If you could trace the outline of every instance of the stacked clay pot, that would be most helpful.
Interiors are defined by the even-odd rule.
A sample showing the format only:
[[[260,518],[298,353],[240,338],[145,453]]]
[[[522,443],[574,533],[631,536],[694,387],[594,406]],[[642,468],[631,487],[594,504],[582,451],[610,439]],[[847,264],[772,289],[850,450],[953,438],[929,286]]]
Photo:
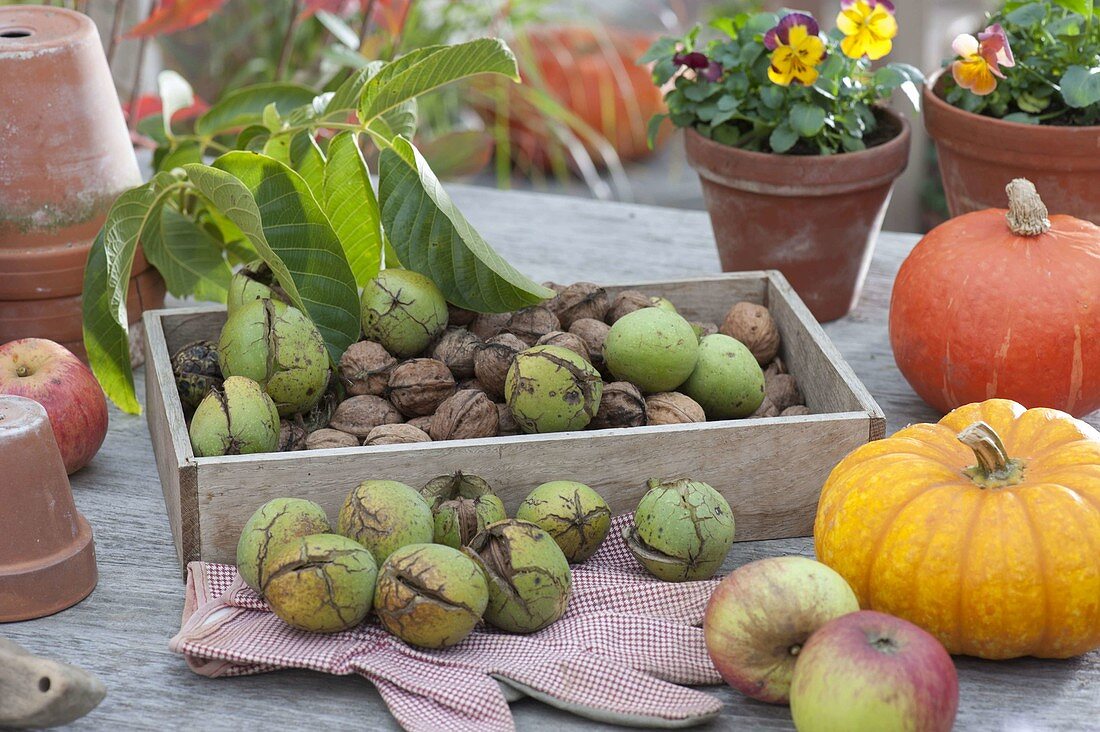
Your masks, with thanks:
[[[0,7],[0,100],[23,100],[19,104],[0,102],[0,262],[0,343],[24,337],[44,337],[58,342],[84,359],[82,336],[81,290],[88,252],[116,196],[143,182],[95,24],[87,16],[60,8],[39,6]],[[164,281],[138,251],[132,270],[128,301],[130,323],[136,322],[144,308],[160,307],[165,293]]]

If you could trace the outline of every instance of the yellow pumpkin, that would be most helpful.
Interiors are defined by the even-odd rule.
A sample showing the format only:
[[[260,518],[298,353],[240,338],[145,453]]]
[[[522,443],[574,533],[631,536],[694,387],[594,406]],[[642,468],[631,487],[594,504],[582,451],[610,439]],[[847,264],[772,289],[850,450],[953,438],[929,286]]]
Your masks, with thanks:
[[[1065,658],[1100,647],[1100,433],[1088,425],[1052,408],[1026,409],[1013,401],[996,399],[957,408],[935,424],[915,424],[891,437],[862,446],[835,467],[822,491],[815,524],[815,547],[818,558],[849,581],[862,606],[908,619],[935,635],[951,653],[998,659],[1026,656]]]

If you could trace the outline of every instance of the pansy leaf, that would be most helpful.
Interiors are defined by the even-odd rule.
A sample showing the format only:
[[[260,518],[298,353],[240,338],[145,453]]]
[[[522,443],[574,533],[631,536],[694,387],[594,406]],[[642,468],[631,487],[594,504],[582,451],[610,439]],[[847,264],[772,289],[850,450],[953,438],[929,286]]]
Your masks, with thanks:
[[[1084,108],[1100,102],[1100,67],[1090,69],[1079,65],[1067,67],[1060,84],[1063,98],[1069,107]]]
[[[1040,123],[1040,120],[1032,115],[1022,112],[1015,112],[1004,116],[1001,121],[1010,122],[1014,122],[1024,124],[1036,125]]]
[[[1055,4],[1059,5],[1071,11],[1080,15],[1087,20],[1092,17],[1094,10],[1094,0],[1054,0]]]
[[[1018,7],[1009,12],[1005,16],[1005,20],[1012,24],[1022,27],[1028,27],[1037,24],[1046,18],[1046,4],[1038,2],[1033,2]]]
[[[769,138],[769,144],[773,152],[778,153],[784,153],[790,150],[798,142],[799,136],[797,132],[788,124],[784,123],[776,127],[772,132]]]
[[[824,128],[826,113],[823,108],[814,105],[799,103],[793,106],[789,115],[790,126],[800,136],[809,138],[817,135]]]

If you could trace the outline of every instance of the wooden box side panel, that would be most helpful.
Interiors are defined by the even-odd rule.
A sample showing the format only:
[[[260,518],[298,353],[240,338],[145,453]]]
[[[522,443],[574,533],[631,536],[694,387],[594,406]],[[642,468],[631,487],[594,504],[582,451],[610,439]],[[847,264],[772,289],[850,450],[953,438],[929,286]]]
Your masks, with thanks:
[[[435,476],[459,470],[482,475],[499,492],[510,514],[535,486],[553,479],[574,479],[589,484],[606,497],[615,515],[633,511],[649,478],[692,477],[710,483],[729,499],[735,516],[738,541],[810,535],[820,489],[833,466],[849,452],[867,441],[867,416],[859,413],[703,425],[686,425],[541,436],[536,435],[450,443],[325,450],[263,457],[210,458],[199,461],[201,559],[232,563],[240,529],[256,507],[273,498],[287,495],[307,497],[320,503],[334,521],[348,492],[364,479],[393,478],[417,488]]]
[[[197,558],[198,533],[197,476],[183,415],[180,406],[160,319],[155,311],[143,314],[145,359],[146,413],[155,460],[163,491],[167,513],[178,557],[182,564]]]
[[[637,290],[650,295],[661,295],[674,303],[678,312],[688,320],[710,322],[720,326],[729,309],[737,302],[744,300],[765,305],[768,288],[768,277],[766,272],[744,272],[672,281],[646,282],[621,285],[605,286],[612,300],[619,292],[626,290]]]
[[[790,372],[797,380],[809,406],[814,413],[861,411],[868,415],[868,439],[879,439],[885,435],[885,419],[881,410],[805,306],[801,302],[785,278],[778,271],[770,272],[767,305],[781,333],[781,356]]]

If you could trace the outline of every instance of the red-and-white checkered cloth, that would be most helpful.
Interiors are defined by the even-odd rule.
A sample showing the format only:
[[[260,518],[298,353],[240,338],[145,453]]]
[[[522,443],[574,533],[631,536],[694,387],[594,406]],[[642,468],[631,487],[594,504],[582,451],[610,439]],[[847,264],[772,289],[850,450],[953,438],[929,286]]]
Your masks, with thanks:
[[[630,554],[619,532],[630,516],[617,518],[605,543],[589,561],[573,567],[573,594],[563,619],[532,635],[511,635],[480,625],[466,640],[449,650],[418,650],[386,632],[372,617],[353,630],[325,635],[294,630],[277,618],[259,596],[244,585],[233,566],[193,562],[188,567],[187,594],[181,631],[170,641],[171,650],[183,654],[194,672],[211,677],[256,674],[284,668],[305,668],[340,675],[358,673],[374,682],[398,723],[411,732],[446,730],[510,731],[515,727],[500,683],[569,711],[602,720],[656,726],[679,726],[716,717],[722,705],[716,697],[683,686],[722,683],[707,654],[700,626],[705,605],[717,582],[663,583],[648,575]]]

